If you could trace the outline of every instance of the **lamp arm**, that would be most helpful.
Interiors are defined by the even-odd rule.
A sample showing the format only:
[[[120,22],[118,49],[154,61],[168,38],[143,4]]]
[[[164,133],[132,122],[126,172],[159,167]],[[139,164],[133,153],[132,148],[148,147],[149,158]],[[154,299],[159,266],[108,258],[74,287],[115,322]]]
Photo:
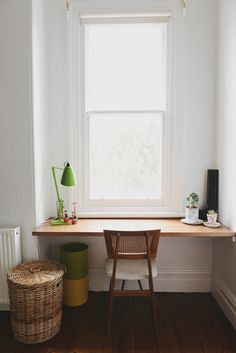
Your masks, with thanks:
[[[63,170],[63,168],[53,166],[52,169],[53,176],[56,190],[57,198],[60,203],[61,199],[61,198],[59,194],[58,186],[56,178],[55,169]]]

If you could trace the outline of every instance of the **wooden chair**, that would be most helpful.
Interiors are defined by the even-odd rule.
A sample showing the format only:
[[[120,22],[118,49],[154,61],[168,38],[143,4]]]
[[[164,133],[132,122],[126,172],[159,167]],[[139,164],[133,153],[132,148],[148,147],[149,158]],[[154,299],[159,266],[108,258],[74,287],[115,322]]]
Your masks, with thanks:
[[[156,332],[157,325],[156,308],[155,297],[153,287],[153,277],[157,277],[157,270],[156,257],[160,234],[160,229],[155,230],[139,231],[126,231],[104,230],[104,234],[108,258],[107,256],[105,264],[107,274],[110,278],[109,314],[108,315],[108,332],[111,328],[113,297],[122,296],[147,296],[151,298],[152,302],[152,308],[155,330]],[[139,285],[139,290],[124,290],[125,280],[137,280]],[[148,279],[149,288],[144,290],[140,281],[144,279]],[[122,285],[121,289],[115,289],[116,278],[122,280]]]

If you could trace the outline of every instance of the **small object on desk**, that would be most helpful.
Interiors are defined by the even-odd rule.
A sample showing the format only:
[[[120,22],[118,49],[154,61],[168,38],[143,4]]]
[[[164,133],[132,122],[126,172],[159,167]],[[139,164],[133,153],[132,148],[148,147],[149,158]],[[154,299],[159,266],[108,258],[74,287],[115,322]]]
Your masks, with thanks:
[[[57,219],[55,219],[51,221],[51,225],[61,225],[63,221],[63,201],[59,193],[58,185],[56,175],[56,170],[61,170],[63,171],[61,179],[61,184],[65,186],[73,186],[77,184],[73,169],[72,168],[69,163],[70,162],[65,162],[64,164],[64,168],[52,166],[52,170],[55,186],[57,197]]]
[[[204,223],[203,222],[204,226],[212,228],[217,228],[221,226],[221,223],[217,222],[213,223],[205,222]]]
[[[207,223],[212,224],[216,224],[217,222],[217,217],[218,215],[216,211],[214,210],[208,210],[207,215]]]
[[[199,209],[199,219],[202,219],[203,221],[207,221],[207,211],[209,210],[205,209]]]
[[[183,224],[184,223],[190,225],[199,225],[203,224],[203,220],[198,219],[198,221],[193,223],[194,222],[190,222],[185,218],[180,220]]]
[[[72,219],[71,224],[73,225],[77,224],[77,220],[76,219]]]
[[[199,197],[195,192],[192,192],[187,198],[188,204],[186,207],[185,211],[185,215],[186,223],[197,224],[199,217],[199,211],[198,207]]]
[[[76,219],[77,218],[76,215],[76,206],[77,202],[73,202],[73,209],[72,214],[72,218]]]
[[[52,219],[50,223],[52,226],[63,225],[69,225],[72,223],[65,223],[63,219],[62,220],[56,219]]]

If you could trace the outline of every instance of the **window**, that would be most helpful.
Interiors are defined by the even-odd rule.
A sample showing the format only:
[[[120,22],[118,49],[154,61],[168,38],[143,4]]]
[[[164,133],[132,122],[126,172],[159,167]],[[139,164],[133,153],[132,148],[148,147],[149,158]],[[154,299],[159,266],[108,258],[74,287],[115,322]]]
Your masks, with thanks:
[[[76,131],[76,137],[79,141],[74,150],[74,160],[81,156],[78,171],[80,178],[80,211],[89,212],[146,213],[156,211],[171,211],[169,192],[172,169],[168,164],[168,160],[171,154],[171,142],[170,113],[171,91],[169,86],[170,76],[170,30],[169,26],[170,14],[165,12],[133,13],[129,9],[127,13],[116,12],[112,13],[79,13],[79,36],[80,46],[79,55],[80,67],[77,85],[81,109],[76,118],[80,116],[79,123],[74,124]]]

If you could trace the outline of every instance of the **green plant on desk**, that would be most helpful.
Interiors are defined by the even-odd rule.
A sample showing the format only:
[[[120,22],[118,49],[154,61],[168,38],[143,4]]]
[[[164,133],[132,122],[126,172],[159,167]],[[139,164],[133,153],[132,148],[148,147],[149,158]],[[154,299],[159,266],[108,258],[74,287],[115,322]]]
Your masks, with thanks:
[[[189,203],[188,207],[193,208],[194,208],[198,207],[199,197],[199,195],[193,192],[193,193],[190,194],[187,198],[187,200]]]

